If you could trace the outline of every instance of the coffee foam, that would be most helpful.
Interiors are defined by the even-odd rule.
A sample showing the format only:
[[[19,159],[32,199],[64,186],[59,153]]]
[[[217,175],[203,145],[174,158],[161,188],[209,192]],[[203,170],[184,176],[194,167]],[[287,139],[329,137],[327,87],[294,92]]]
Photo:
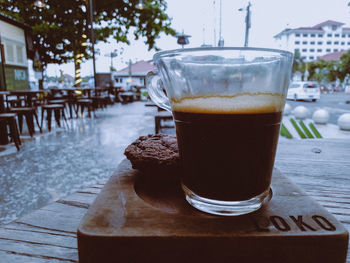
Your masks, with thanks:
[[[231,96],[221,96],[215,95],[192,97],[186,97],[179,99],[172,99],[171,102],[173,111],[197,113],[230,114],[247,114],[266,113],[281,112],[283,108],[285,99],[283,95],[279,94],[265,93],[244,93]]]

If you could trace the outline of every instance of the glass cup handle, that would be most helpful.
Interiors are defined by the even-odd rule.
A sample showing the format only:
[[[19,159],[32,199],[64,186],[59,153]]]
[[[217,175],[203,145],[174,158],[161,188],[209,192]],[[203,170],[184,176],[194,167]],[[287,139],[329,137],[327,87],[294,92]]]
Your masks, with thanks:
[[[170,112],[171,112],[171,108],[169,99],[166,95],[163,83],[157,71],[151,71],[147,74],[146,79],[146,86],[149,94],[153,102],[158,106]]]

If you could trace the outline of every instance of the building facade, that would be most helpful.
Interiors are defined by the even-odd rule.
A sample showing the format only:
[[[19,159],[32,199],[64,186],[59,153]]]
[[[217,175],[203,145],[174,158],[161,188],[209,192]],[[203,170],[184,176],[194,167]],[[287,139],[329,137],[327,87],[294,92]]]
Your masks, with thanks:
[[[329,53],[350,50],[350,28],[344,27],[344,23],[329,20],[311,27],[301,27],[293,29],[286,29],[274,36],[276,48],[288,50],[293,52],[297,49],[300,53],[301,57],[305,62],[317,60],[319,58]]]
[[[125,90],[129,90],[135,87],[136,88],[140,89],[141,88],[145,88],[146,86],[146,81],[145,79],[148,72],[156,69],[156,67],[153,63],[142,60],[138,62],[133,64],[129,64],[129,66],[119,71],[113,73],[112,75],[113,85],[119,87],[123,88]]]
[[[6,16],[0,14],[0,78],[0,90],[12,90],[27,89],[29,88],[28,77],[28,65],[27,61],[29,52],[32,52],[31,40],[29,27]]]

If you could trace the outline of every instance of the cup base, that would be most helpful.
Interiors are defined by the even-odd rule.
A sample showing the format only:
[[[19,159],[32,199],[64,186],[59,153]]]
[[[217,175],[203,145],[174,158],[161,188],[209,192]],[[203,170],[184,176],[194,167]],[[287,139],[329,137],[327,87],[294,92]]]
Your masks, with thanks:
[[[255,211],[259,209],[263,205],[265,201],[269,201],[272,196],[272,192],[270,188],[261,194],[252,198],[247,200],[237,201],[221,201],[204,198],[195,194],[192,191],[182,184],[182,187],[185,193],[186,199],[189,204],[195,208],[203,212],[216,215],[225,216],[237,216],[247,214]]]

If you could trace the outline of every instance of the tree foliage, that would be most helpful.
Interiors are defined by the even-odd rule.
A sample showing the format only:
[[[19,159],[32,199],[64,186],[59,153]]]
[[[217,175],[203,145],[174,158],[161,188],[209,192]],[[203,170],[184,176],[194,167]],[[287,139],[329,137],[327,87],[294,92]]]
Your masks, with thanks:
[[[331,61],[319,60],[307,63],[307,68],[310,74],[309,79],[321,82],[324,81],[332,82],[338,79],[342,82],[345,78],[347,74],[350,74],[350,51],[349,51],[341,56],[339,61]]]
[[[28,25],[32,28],[32,33],[34,49],[37,51],[44,66],[50,63],[57,63],[59,64],[74,60],[77,54],[83,54],[78,58],[82,61],[91,57],[91,47],[86,43],[90,35],[89,14],[89,0],[42,0],[44,7],[40,8],[35,5],[35,0],[0,0],[0,12]],[[162,33],[174,35],[175,31],[171,27],[171,20],[166,13],[167,6],[164,0],[143,0],[144,6],[141,10],[136,7],[140,0],[93,0],[95,5],[94,8],[94,16],[95,37],[96,41],[107,41],[112,36],[117,42],[130,43],[129,32],[133,30],[135,38],[145,37],[145,42],[149,49],[156,48],[155,44],[157,37]]]
[[[297,71],[302,72],[306,71],[305,70],[305,64],[302,58],[301,57],[300,51],[297,48],[294,53],[294,58],[293,62],[292,71],[293,73]]]
[[[348,52],[342,55],[341,54],[340,61],[341,61],[340,66],[340,79],[343,80],[349,73],[350,75],[350,49]]]

